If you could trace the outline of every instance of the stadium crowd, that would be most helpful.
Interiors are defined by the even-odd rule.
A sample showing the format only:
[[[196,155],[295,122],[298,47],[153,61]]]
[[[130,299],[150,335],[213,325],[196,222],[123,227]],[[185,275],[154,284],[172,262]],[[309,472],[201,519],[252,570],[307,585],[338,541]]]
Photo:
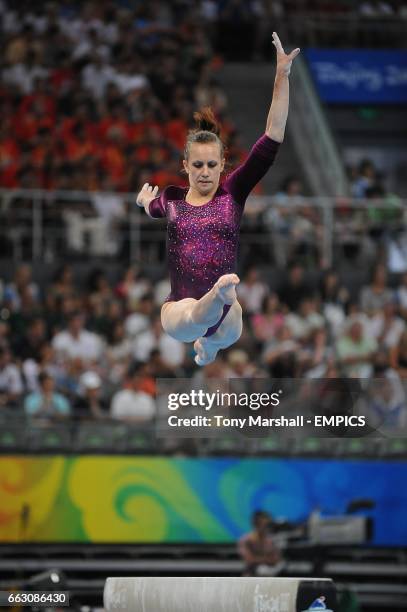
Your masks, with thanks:
[[[35,4],[0,0],[0,32],[3,41],[0,63],[0,106],[2,117],[0,133],[0,187],[57,189],[134,191],[147,180],[160,186],[182,183],[179,160],[195,108],[210,104],[221,121],[230,164],[235,165],[243,154],[234,125],[227,116],[227,99],[216,78],[216,71],[225,60],[271,59],[272,55],[271,32],[284,22],[284,18],[305,13],[340,14],[355,11],[351,2],[270,2],[266,0],[177,0],[173,2],[114,2],[110,0],[82,2],[47,2]],[[404,19],[403,2],[363,2],[357,12],[370,18],[388,13]]]
[[[386,266],[376,264],[370,282],[353,295],[332,269],[317,277],[310,278],[301,264],[292,263],[287,278],[275,289],[262,279],[257,267],[248,268],[238,288],[238,296],[245,313],[244,333],[237,344],[203,369],[195,366],[193,346],[179,343],[164,332],[160,323],[159,309],[169,289],[166,278],[154,284],[135,266],[129,267],[118,282],[112,282],[102,270],[93,270],[84,286],[76,282],[73,269],[67,264],[59,270],[52,282],[41,287],[32,279],[30,267],[24,264],[18,268],[12,281],[3,285],[0,300],[0,406],[22,411],[22,405],[26,415],[47,422],[71,416],[78,419],[119,419],[130,422],[150,422],[155,416],[156,378],[191,377],[203,384],[211,378],[295,378],[346,377],[362,379],[381,379],[381,385],[375,389],[374,402],[378,420],[394,427],[406,425],[407,409],[402,383],[407,374],[407,274],[400,276],[396,285],[390,286]]]
[[[132,12],[113,2],[48,3],[31,10],[24,2],[17,7],[0,2],[0,30],[3,42],[1,61],[0,105],[3,120],[0,135],[0,186],[7,188],[27,188],[134,191],[147,180],[160,186],[182,183],[179,160],[195,108],[209,103],[221,120],[231,163],[238,161],[242,152],[237,142],[235,128],[226,116],[227,99],[213,76],[222,59],[215,55],[204,25],[192,9],[184,11],[184,2],[166,3],[162,2],[140,3]]]
[[[392,425],[406,423],[406,408],[400,381],[407,373],[407,274],[400,274],[389,284],[385,265],[377,265],[370,284],[356,291],[340,282],[337,272],[324,270],[318,248],[323,228],[313,209],[302,206],[303,188],[297,177],[289,177],[278,195],[282,208],[266,210],[263,220],[274,234],[275,262],[282,267],[293,261],[286,282],[276,287],[261,278],[257,267],[248,267],[238,291],[245,315],[244,333],[238,344],[204,369],[195,368],[192,346],[179,344],[162,331],[158,310],[169,291],[166,278],[155,284],[135,266],[127,267],[120,281],[95,268],[84,285],[75,279],[75,269],[66,264],[50,283],[36,284],[28,265],[19,266],[12,279],[0,283],[0,404],[45,422],[69,417],[150,422],[155,416],[155,378],[190,375],[203,382],[206,378],[351,376],[361,378],[380,376],[390,382],[377,390],[377,415]],[[0,30],[2,37],[0,104],[3,122],[0,131],[0,188],[136,192],[145,181],[161,186],[185,182],[178,170],[185,139],[195,108],[210,104],[223,125],[229,164],[236,166],[243,154],[235,127],[227,116],[227,99],[215,77],[223,58],[246,59],[267,58],[270,33],[282,17],[302,10],[331,13],[354,10],[349,2],[281,2],[230,0],[123,2],[52,2],[35,5],[0,0]],[[367,160],[350,171],[354,198],[376,198],[386,195],[378,170]],[[398,220],[394,197],[388,194],[386,210],[371,210],[373,254],[379,257],[384,220]],[[123,212],[119,199],[106,193],[92,196],[91,205],[111,227],[111,217]],[[363,16],[389,11],[404,18],[400,3],[364,2],[357,10]],[[318,278],[310,278],[298,260],[301,242],[310,253]],[[54,215],[44,212],[44,223],[61,223],[62,212],[74,212],[71,202],[59,201]],[[67,244],[74,249],[81,237],[73,217],[68,226]],[[301,201],[301,214],[283,212],[287,196]],[[241,43],[243,35],[254,44],[249,48]],[[13,210],[7,212],[8,221],[13,222]],[[75,211],[86,217],[86,209]]]

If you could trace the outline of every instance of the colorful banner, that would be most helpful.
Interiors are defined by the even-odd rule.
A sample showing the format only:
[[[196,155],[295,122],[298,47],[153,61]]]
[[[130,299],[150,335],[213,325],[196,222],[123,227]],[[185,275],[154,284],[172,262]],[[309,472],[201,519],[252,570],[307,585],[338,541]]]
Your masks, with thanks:
[[[387,103],[399,104],[407,102],[407,52],[403,51],[344,50],[308,49],[306,55],[319,95],[324,102],[333,103],[370,103],[374,104]]]
[[[151,457],[87,456],[79,457],[0,457],[0,542],[18,542],[167,543],[174,542],[197,543],[225,543],[234,541],[249,528],[250,515],[257,508],[267,509],[275,517],[297,522],[306,520],[311,511],[318,507],[326,514],[343,514],[350,502],[357,498],[370,498],[377,505],[369,514],[374,520],[374,545],[407,546],[407,488],[403,485],[407,480],[407,462],[341,461],[267,458],[251,459],[220,458],[182,459]]]

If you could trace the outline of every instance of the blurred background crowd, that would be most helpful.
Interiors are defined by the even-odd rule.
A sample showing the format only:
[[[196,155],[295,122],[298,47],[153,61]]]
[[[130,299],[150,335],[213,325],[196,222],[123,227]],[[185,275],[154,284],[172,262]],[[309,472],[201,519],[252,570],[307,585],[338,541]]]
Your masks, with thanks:
[[[52,281],[40,287],[33,279],[27,264],[18,267],[12,280],[1,287],[0,354],[0,403],[4,406],[46,423],[72,416],[76,419],[122,419],[129,422],[153,422],[155,413],[156,378],[191,377],[203,384],[209,378],[312,378],[351,377],[360,379],[379,378],[385,381],[370,400],[378,422],[395,428],[407,426],[407,410],[402,380],[407,375],[407,274],[402,275],[397,285],[390,286],[386,265],[378,264],[372,269],[370,281],[355,292],[349,289],[333,269],[310,274],[300,262],[292,262],[280,283],[262,277],[255,265],[247,269],[238,288],[238,297],[243,307],[245,323],[243,335],[236,345],[220,355],[215,362],[200,370],[195,364],[193,346],[176,341],[163,331],[160,321],[160,307],[170,289],[165,277],[154,282],[135,266],[127,267],[119,279],[113,280],[101,269],[93,269],[81,283],[77,280],[72,266],[66,264],[57,271]]]
[[[156,377],[321,377],[325,376],[386,377],[394,384],[376,400],[378,416],[396,426],[406,423],[406,406],[400,381],[407,371],[407,252],[404,238],[405,214],[400,197],[386,187],[386,175],[369,159],[363,158],[347,167],[351,198],[382,203],[349,216],[349,199],[341,198],[335,227],[339,229],[334,261],[363,265],[362,283],[331,268],[323,252],[324,232],[323,211],[308,204],[309,190],[299,174],[288,174],[274,187],[275,200],[252,217],[242,231],[261,234],[269,247],[259,251],[252,243],[244,253],[239,297],[245,314],[244,333],[238,344],[198,374],[191,347],[172,340],[160,327],[159,309],[169,290],[164,273],[145,266],[149,235],[143,233],[146,228],[161,236],[154,262],[163,260],[162,225],[151,230],[148,219],[141,220],[140,257],[130,257],[132,236],[128,218],[135,204],[119,194],[136,192],[145,181],[159,185],[186,184],[179,168],[184,144],[195,108],[210,104],[222,125],[229,167],[235,167],[245,156],[239,133],[231,117],[227,93],[216,76],[227,60],[268,61],[273,55],[271,32],[278,28],[297,44],[310,43],[309,38],[323,36],[318,29],[297,27],[302,17],[312,24],[334,17],[357,25],[354,35],[360,47],[370,43],[363,24],[389,19],[390,23],[407,18],[404,2],[299,2],[220,0],[158,2],[72,2],[13,3],[0,0],[0,29],[2,37],[0,97],[2,120],[0,131],[0,187],[10,190],[49,190],[40,212],[46,261],[52,261],[54,272],[33,277],[30,265],[21,263],[0,280],[0,403],[34,418],[112,418],[147,421],[154,419]],[[25,191],[2,199],[3,229],[2,256],[26,259],[35,256],[32,240],[34,217],[32,199]],[[86,235],[89,229],[92,254],[122,258],[121,267],[112,268],[86,258]],[[87,262],[79,275],[75,266],[62,262],[74,254]],[[72,201],[66,191],[90,192]],[[334,35],[330,44],[340,45]],[[255,193],[265,193],[261,184]]]

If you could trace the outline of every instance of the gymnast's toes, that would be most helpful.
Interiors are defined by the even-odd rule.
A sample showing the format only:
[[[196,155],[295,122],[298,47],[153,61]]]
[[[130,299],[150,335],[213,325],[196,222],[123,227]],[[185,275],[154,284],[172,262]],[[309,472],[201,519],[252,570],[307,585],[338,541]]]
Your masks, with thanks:
[[[218,296],[227,304],[232,304],[236,299],[236,292],[235,287],[240,281],[239,277],[235,274],[227,274],[220,277],[217,282],[215,286],[217,290]]]
[[[216,351],[214,355],[209,353],[209,351],[205,350],[204,342],[204,338],[200,338],[195,341],[194,345],[194,349],[196,353],[195,360],[196,364],[200,366],[204,366],[210,363],[215,360],[216,355]]]

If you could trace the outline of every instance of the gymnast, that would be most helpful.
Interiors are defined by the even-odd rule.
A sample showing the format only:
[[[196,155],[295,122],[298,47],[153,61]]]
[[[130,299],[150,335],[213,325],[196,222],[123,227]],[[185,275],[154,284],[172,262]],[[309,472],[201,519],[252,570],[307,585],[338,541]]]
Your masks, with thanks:
[[[152,218],[167,217],[167,250],[171,292],[161,310],[162,327],[170,335],[181,342],[194,342],[195,360],[200,367],[214,361],[219,350],[227,348],[238,340],[242,331],[242,310],[236,295],[236,285],[241,281],[235,273],[241,220],[246,199],[254,187],[264,176],[272,165],[279,146],[283,140],[289,105],[289,75],[292,62],[299,52],[298,48],[286,55],[277,34],[273,32],[273,43],[276,49],[277,61],[272,103],[268,115],[265,133],[253,146],[246,160],[220,184],[220,178],[225,166],[224,147],[219,137],[220,129],[209,107],[193,115],[198,127],[189,132],[184,153],[183,166],[188,176],[189,188],[169,186],[157,197],[158,188],[145,183],[137,197],[137,203]]]

